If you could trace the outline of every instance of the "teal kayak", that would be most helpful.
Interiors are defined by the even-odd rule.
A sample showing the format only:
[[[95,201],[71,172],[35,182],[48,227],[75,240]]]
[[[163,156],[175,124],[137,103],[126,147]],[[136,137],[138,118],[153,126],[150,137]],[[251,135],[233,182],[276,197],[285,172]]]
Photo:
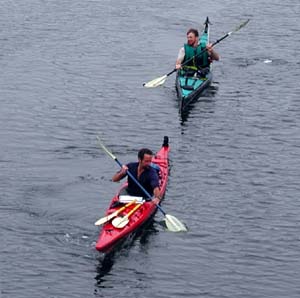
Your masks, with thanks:
[[[184,67],[177,72],[176,79],[176,89],[179,102],[179,111],[181,114],[188,110],[189,105],[197,99],[212,82],[212,73],[210,65],[202,69],[194,70]],[[205,22],[205,27],[201,35],[199,40],[199,44],[204,48],[209,41],[209,22],[208,17]]]

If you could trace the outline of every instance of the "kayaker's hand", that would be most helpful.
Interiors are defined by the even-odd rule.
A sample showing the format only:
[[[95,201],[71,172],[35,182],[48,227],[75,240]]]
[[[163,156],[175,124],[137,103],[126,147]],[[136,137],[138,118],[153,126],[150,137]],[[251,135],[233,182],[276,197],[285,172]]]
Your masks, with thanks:
[[[122,165],[122,167],[120,173],[125,174],[126,174],[126,173],[128,169],[128,167],[126,165]]]
[[[116,173],[114,175],[112,178],[113,183],[114,182],[118,182],[126,176],[128,168],[126,165],[122,165],[121,169]]]
[[[153,199],[152,198],[152,202],[155,204],[159,204],[160,203],[160,199],[156,197]]]
[[[181,68],[181,64],[176,64],[175,67],[176,71],[177,70]]]
[[[208,51],[209,55],[211,55],[213,50],[213,47],[211,43],[210,43],[206,45],[207,53]]]
[[[213,46],[214,45],[210,43],[208,44],[207,44],[206,48],[211,59],[214,60],[218,61],[220,58],[219,54],[215,51],[214,52]]]

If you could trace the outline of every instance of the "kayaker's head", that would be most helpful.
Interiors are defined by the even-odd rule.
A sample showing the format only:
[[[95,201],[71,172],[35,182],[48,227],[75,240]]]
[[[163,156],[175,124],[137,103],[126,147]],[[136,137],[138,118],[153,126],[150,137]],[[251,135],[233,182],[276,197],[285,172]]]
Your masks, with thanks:
[[[141,148],[138,153],[138,157],[139,163],[142,168],[146,168],[149,167],[152,161],[153,152],[149,149],[145,148]]]
[[[192,28],[187,31],[187,41],[188,45],[196,47],[198,45],[199,35],[198,30],[193,28]]]

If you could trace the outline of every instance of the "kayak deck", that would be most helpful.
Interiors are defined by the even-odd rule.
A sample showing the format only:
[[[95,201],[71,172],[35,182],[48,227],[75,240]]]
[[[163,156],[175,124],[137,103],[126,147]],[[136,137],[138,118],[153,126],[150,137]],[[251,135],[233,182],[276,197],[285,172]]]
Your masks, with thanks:
[[[193,76],[189,76],[182,74],[179,72],[177,73],[176,84],[177,95],[178,95],[180,107],[180,112],[184,112],[187,109],[188,105],[198,98],[209,85],[211,84],[212,80],[212,74],[210,70],[204,77]]]

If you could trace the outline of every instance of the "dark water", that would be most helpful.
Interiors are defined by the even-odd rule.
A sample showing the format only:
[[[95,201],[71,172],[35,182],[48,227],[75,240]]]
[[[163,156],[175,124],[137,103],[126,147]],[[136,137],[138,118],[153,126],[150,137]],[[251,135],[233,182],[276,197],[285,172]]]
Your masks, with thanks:
[[[0,118],[0,215],[1,242],[0,247],[0,297],[212,297],[300,297],[299,275],[300,271],[300,220],[299,177],[300,141],[299,62],[300,34],[299,20],[300,6],[297,1],[254,1],[242,3],[238,1],[189,2],[171,1],[132,1],[2,0],[0,10],[0,97],[1,101]],[[169,135],[171,148],[170,160],[171,166],[169,183],[163,207],[188,225],[189,233],[177,234],[165,232],[158,223],[163,217],[158,213],[151,229],[127,248],[121,249],[112,259],[105,259],[94,248],[100,230],[93,223],[102,216],[118,186],[109,180],[118,167],[97,146],[96,135],[100,135],[122,162],[136,160],[136,150],[145,146],[158,150],[164,135]],[[212,19],[211,39],[216,40],[248,18],[252,20],[245,28],[217,45],[222,60],[214,65],[214,82],[208,93],[195,103],[184,121],[179,117],[174,84],[175,76],[170,76],[162,88],[144,89],[142,83],[167,73],[173,69],[178,49],[185,40],[185,30],[191,26],[200,28],[207,15]]]

